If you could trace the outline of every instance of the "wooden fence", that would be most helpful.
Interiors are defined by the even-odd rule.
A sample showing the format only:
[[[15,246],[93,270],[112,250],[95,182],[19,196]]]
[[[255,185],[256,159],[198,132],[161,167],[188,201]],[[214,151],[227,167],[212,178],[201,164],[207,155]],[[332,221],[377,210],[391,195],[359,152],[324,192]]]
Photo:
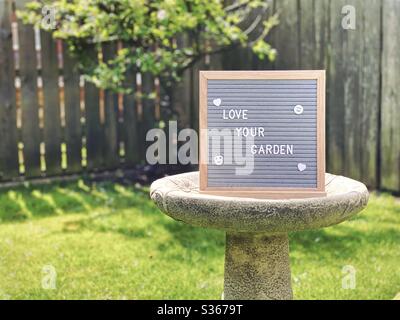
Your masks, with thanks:
[[[84,81],[77,70],[76,63],[67,53],[65,45],[60,41],[54,41],[49,33],[38,30],[17,20],[15,12],[23,7],[27,0],[0,0],[0,25],[1,31],[0,54],[0,128],[1,132],[0,151],[0,181],[88,172],[111,170],[122,167],[130,167],[145,161],[145,133],[160,120],[161,95],[159,81],[137,73],[128,76],[134,92],[146,94],[157,91],[158,95],[156,101],[143,98],[137,98],[135,94],[121,95],[98,89],[90,83]],[[108,59],[116,50],[117,44],[103,46],[101,55],[94,55],[93,59]]]
[[[207,58],[185,73],[183,83],[174,90],[174,108],[181,127],[198,127],[198,71],[202,69],[327,69],[327,171],[348,176],[364,181],[369,187],[400,191],[400,28],[400,0],[270,0],[271,12],[280,13],[280,25],[269,35],[269,41],[278,51],[278,59],[273,63],[260,61],[248,50],[241,49]],[[133,95],[120,95],[100,90],[82,80],[77,71],[74,62],[67,54],[61,41],[54,41],[44,32],[37,33],[31,26],[22,25],[15,17],[14,9],[22,6],[25,0],[0,0],[0,165],[1,181],[76,173],[128,168],[145,161],[145,135],[148,129],[154,127],[162,117],[168,99],[161,92],[159,81],[146,75],[132,74],[130,81],[135,91],[148,92],[157,91],[157,100],[138,99]],[[356,11],[356,30],[347,30],[342,27],[342,7],[352,5]],[[103,59],[116,49],[111,46],[103,48]]]

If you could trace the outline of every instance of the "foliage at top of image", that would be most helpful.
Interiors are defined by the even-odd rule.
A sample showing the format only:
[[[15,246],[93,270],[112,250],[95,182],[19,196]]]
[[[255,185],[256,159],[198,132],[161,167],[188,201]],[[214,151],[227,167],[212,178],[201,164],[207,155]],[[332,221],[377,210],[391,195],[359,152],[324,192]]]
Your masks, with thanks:
[[[276,52],[265,40],[268,33],[278,22],[276,15],[266,18],[267,4],[260,0],[244,0],[232,1],[228,4],[221,0],[57,0],[53,1],[36,1],[28,3],[24,11],[18,11],[18,16],[25,23],[49,30],[55,38],[65,40],[71,53],[77,57],[81,68],[88,79],[100,87],[120,92],[125,91],[127,82],[126,73],[136,68],[142,72],[148,72],[172,83],[178,80],[184,71],[192,66],[203,57],[238,47],[249,47],[261,59],[274,60]],[[94,59],[93,48],[100,52],[101,45],[106,43],[118,43],[116,54],[108,59],[100,55],[100,59]],[[43,23],[44,19],[51,22],[52,17],[54,23]]]

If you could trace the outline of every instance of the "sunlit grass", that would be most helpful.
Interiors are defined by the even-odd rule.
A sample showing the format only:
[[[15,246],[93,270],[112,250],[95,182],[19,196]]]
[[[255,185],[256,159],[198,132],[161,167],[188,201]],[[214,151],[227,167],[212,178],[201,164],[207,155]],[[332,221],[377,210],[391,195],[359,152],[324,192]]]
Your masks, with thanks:
[[[223,290],[224,232],[190,227],[174,221],[161,213],[148,198],[148,190],[109,183],[89,185],[79,182],[38,187],[24,187],[0,192],[0,299],[219,299]],[[291,256],[294,294],[297,299],[392,299],[400,290],[400,202],[389,195],[373,195],[367,210],[353,220],[328,229],[291,234]],[[354,290],[342,289],[343,267],[349,265],[356,269],[356,286]],[[56,289],[42,289],[42,282],[48,275],[48,266],[54,267],[57,273]]]

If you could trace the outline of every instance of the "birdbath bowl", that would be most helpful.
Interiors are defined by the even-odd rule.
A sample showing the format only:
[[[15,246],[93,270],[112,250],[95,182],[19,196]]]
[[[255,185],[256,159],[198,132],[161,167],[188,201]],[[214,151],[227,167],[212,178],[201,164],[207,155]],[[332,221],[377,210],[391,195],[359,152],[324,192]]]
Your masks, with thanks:
[[[323,228],[338,224],[350,218],[359,212],[367,205],[369,194],[365,185],[357,181],[341,176],[326,174],[326,197],[318,198],[279,200],[216,196],[199,192],[199,172],[192,172],[159,179],[152,184],[150,193],[152,199],[163,212],[174,219],[194,226],[224,230],[226,234],[225,267],[224,282],[224,299],[233,300],[256,299],[292,299],[288,232]]]

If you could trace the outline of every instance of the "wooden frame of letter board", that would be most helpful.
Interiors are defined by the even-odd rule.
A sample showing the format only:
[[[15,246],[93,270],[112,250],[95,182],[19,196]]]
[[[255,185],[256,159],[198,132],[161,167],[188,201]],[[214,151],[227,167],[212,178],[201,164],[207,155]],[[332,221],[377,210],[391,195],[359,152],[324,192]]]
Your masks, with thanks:
[[[259,198],[281,199],[298,198],[322,197],[326,196],[325,187],[325,70],[308,70],[306,71],[200,71],[199,76],[199,118],[200,140],[200,162],[199,166],[200,174],[200,192],[214,195]],[[223,80],[240,79],[253,80],[251,79],[282,80],[317,80],[317,188],[285,188],[263,187],[208,187],[208,173],[207,160],[208,154],[207,123],[207,111],[208,107],[207,96],[207,81],[210,79]]]

